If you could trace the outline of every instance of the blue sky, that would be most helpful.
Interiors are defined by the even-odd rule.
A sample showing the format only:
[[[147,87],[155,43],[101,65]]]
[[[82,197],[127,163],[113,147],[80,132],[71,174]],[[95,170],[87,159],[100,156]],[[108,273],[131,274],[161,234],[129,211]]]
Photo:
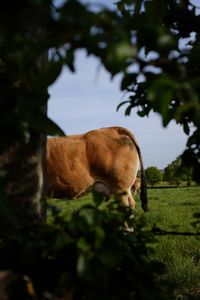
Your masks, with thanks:
[[[162,169],[179,155],[181,154],[185,147],[187,136],[183,133],[182,128],[175,123],[171,122],[167,128],[162,128],[160,116],[152,112],[149,117],[141,118],[133,111],[130,117],[124,117],[124,107],[122,106],[119,112],[116,112],[116,107],[121,101],[126,100],[126,96],[120,90],[120,78],[118,75],[112,81],[110,76],[104,68],[94,56],[87,57],[85,50],[78,50],[76,54],[75,67],[76,65],[76,73],[71,73],[67,68],[63,68],[63,72],[58,79],[49,89],[50,98],[48,106],[48,115],[64,130],[67,135],[71,134],[82,133],[97,128],[117,125],[129,128],[134,134],[141,148],[143,156],[145,167],[156,166]],[[100,0],[99,3],[105,3],[110,6],[113,1]],[[96,3],[99,1],[87,1],[83,1]]]

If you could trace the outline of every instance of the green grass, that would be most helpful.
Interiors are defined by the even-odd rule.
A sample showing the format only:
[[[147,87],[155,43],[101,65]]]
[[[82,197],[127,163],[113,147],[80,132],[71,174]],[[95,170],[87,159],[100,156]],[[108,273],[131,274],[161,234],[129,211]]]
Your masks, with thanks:
[[[166,187],[176,188],[176,184],[170,184],[169,182],[165,181],[160,181],[160,182],[155,184],[153,187],[153,188]],[[187,187],[188,182],[182,181],[179,186],[180,187]],[[192,187],[196,187],[196,183],[193,181],[191,181],[191,185]],[[151,188],[152,186],[149,184],[148,186]]]
[[[192,220],[194,221],[193,214],[200,212],[200,187],[193,187],[191,188],[183,188],[161,189],[152,189],[148,190],[150,211],[146,216],[147,223],[151,226],[155,223],[160,227],[165,230],[172,230],[176,229],[182,231],[194,230],[194,228],[191,224]],[[141,214],[142,210],[139,208],[140,204],[138,203],[136,211],[136,214]]]
[[[150,212],[144,213],[139,202],[139,197],[137,197],[137,206],[135,212],[135,221],[142,216],[144,219],[146,224],[146,228],[151,229],[157,227],[166,231],[176,231],[180,233],[189,232],[200,232],[200,227],[198,222],[200,218],[195,218],[193,214],[200,214],[200,187],[182,188],[152,189],[148,189]],[[176,296],[180,295],[177,299],[183,300],[188,299],[200,299],[200,236],[168,235],[160,236],[156,236],[157,243],[153,245],[155,251],[151,254],[151,258],[163,262],[166,266],[166,272],[163,277],[170,279],[176,286]],[[87,203],[91,203],[92,199],[91,195],[87,195],[77,200],[62,200],[50,199],[49,203],[60,208],[62,217],[63,215],[67,220],[73,211],[81,208],[81,206]],[[49,212],[49,220],[51,220],[51,215]],[[196,227],[193,225],[197,223]]]
[[[152,256],[152,258],[163,262],[166,266],[167,271],[165,275],[177,285],[176,293],[182,295],[182,299],[200,299],[200,236],[165,235],[163,236],[156,236],[158,243],[155,244],[155,252]],[[200,214],[200,187],[194,187],[190,188],[162,189],[149,190],[149,199],[151,210],[150,212],[144,215],[148,228],[158,227],[163,230],[168,231],[176,231],[181,233],[188,232],[200,232],[200,226],[193,226],[199,219],[194,217],[194,214]],[[136,208],[136,218],[141,216],[142,212],[141,208]]]

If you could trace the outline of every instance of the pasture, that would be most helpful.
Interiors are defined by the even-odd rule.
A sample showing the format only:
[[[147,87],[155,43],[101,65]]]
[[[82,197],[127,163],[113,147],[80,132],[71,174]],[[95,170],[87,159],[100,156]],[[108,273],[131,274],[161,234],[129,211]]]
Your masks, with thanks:
[[[181,299],[200,299],[200,236],[188,236],[187,233],[192,232],[200,232],[200,208],[199,204],[200,198],[200,187],[193,187],[191,188],[154,189],[149,190],[149,196],[151,211],[147,214],[144,217],[148,228],[156,227],[168,232],[178,232],[180,235],[169,234],[156,236],[158,242],[155,246],[155,252],[151,257],[165,263],[167,271],[165,275],[177,285],[177,294],[183,295]],[[135,215],[141,215],[142,211],[138,208]],[[182,298],[184,294],[186,298]]]
[[[192,235],[192,233],[200,232],[200,187],[183,187],[181,188],[153,189],[148,190],[150,208],[150,212],[144,213],[139,202],[139,197],[137,197],[137,206],[135,210],[135,221],[142,217],[146,228],[154,231],[157,242],[153,244],[154,252],[150,254],[153,260],[157,260],[165,264],[166,268],[166,272],[162,275],[164,279],[168,279],[174,283],[175,287],[175,299],[179,300],[200,299],[200,235]],[[60,209],[60,213],[65,219],[69,218],[72,212],[81,208],[81,206],[92,201],[92,196],[88,195],[76,200],[65,200],[49,199],[49,203],[54,205]],[[47,221],[51,222],[51,213],[49,212]]]

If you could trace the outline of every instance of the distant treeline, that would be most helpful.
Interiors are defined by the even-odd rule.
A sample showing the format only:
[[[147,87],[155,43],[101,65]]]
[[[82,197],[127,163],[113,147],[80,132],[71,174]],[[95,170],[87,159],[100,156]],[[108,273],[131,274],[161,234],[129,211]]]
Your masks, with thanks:
[[[149,167],[145,170],[147,182],[150,187],[165,188],[177,187],[182,186],[189,187],[195,184],[193,182],[192,169],[185,166],[182,162],[181,158],[179,156],[177,159],[173,161],[163,170],[161,170],[154,166]],[[158,184],[162,182],[165,184]],[[137,176],[140,176],[139,172]]]

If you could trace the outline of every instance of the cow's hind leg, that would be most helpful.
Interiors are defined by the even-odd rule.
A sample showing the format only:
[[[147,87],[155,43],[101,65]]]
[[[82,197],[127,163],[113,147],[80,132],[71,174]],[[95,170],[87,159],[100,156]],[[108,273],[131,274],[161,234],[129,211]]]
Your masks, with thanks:
[[[128,191],[121,194],[120,197],[121,202],[126,206],[128,206],[134,209],[136,204],[134,199],[132,195],[130,190],[128,190]]]
[[[135,208],[135,201],[133,197],[132,196],[130,188],[127,192],[121,194],[120,197],[121,202],[126,206],[127,206],[133,209]],[[134,230],[133,226],[130,226],[125,220],[124,225],[124,230],[128,232],[133,232]],[[134,216],[133,211],[129,217],[130,219],[134,218]]]
[[[128,196],[129,206],[134,209],[136,205],[136,203],[132,195],[131,190],[132,189],[129,189],[128,194]]]

